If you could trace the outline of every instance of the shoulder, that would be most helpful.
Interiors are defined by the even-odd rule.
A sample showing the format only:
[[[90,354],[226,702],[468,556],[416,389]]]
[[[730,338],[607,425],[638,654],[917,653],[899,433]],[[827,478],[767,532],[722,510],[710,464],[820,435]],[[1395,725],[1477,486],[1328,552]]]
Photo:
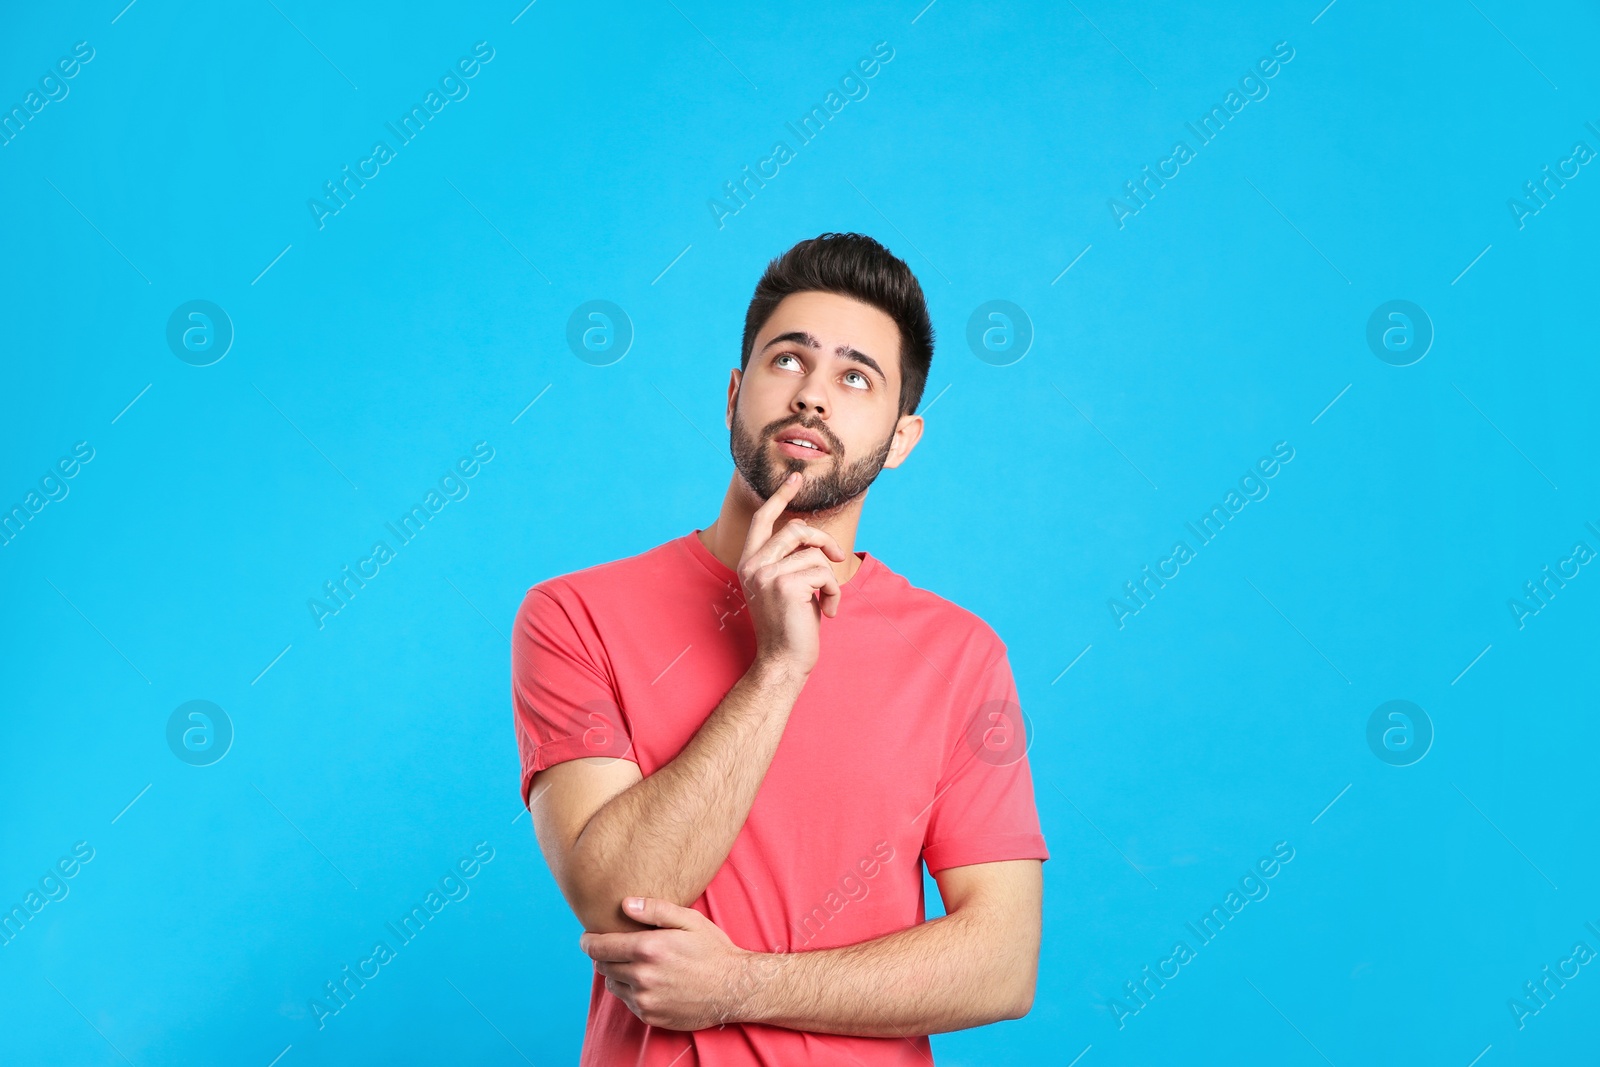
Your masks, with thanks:
[[[944,654],[974,660],[977,666],[986,665],[1006,653],[1006,645],[996,631],[978,614],[931,590],[917,586],[878,559],[878,571],[861,591],[896,627],[907,630],[907,638],[920,647],[938,648]]]
[[[663,580],[683,571],[682,549],[675,538],[633,555],[596,564],[542,579],[527,589],[518,614],[548,611],[558,607],[570,615],[611,603],[649,595],[654,590],[661,588]]]

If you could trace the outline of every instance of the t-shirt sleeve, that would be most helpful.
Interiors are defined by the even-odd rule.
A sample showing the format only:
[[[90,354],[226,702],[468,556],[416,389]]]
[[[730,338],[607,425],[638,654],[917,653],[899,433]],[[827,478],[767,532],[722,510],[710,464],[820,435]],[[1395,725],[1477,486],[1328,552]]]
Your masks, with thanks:
[[[1009,664],[1003,645],[963,695],[964,712],[959,710],[955,733],[932,805],[921,856],[931,874],[949,867],[1004,860],[1049,858],[1038,817],[1026,751],[1029,739]]]
[[[515,729],[521,765],[521,796],[526,807],[534,774],[552,765],[575,758],[605,756],[635,759],[626,720],[619,708],[614,687],[605,668],[600,639],[586,613],[569,607],[548,590],[537,585],[527,593],[517,614],[512,640],[512,683]]]

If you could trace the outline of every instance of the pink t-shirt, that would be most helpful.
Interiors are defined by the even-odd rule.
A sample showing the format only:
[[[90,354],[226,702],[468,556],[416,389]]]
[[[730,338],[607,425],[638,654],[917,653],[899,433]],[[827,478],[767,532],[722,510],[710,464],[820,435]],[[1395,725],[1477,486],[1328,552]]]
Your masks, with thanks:
[[[1018,697],[1002,640],[976,615],[910,583],[870,554],[857,552],[862,563],[843,589],[838,616],[821,620],[820,652],[729,857],[694,905],[741,947],[762,952],[795,952],[837,947],[878,938],[925,921],[922,870],[1048,856],[1036,811]],[[513,641],[513,704],[525,806],[535,772],[562,761],[590,755],[630,758],[647,777],[675,757],[755,659],[755,637],[736,574],[702,545],[695,531],[637,555],[542,581],[527,593],[517,616]],[[865,1038],[803,1032],[750,1023],[685,1033],[646,1026],[594,975],[581,1065],[672,1067],[838,1063],[926,1065],[931,1059],[928,1038]]]

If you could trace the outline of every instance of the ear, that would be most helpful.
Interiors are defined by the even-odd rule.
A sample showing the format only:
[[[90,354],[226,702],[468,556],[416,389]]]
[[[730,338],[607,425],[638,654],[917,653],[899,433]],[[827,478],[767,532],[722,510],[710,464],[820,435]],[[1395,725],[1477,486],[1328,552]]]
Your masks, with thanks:
[[[736,368],[731,371],[729,383],[725,415],[725,428],[731,430],[738,392],[742,376],[741,371]]]
[[[899,419],[893,436],[889,455],[883,464],[887,468],[896,468],[907,458],[922,436],[924,421],[921,415],[906,415]]]

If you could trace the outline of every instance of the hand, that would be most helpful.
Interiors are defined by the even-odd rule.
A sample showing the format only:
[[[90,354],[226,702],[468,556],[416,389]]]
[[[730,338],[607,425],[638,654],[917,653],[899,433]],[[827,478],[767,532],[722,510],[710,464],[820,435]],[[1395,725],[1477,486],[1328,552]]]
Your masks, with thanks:
[[[658,929],[621,933],[583,933],[579,948],[596,961],[596,971],[604,976],[606,988],[646,1024],[673,1030],[692,1031],[737,1021],[737,1012],[745,998],[751,963],[759,954],[736,947],[718,927],[698,911],[656,898],[627,898],[623,911],[628,917]]]
[[[804,478],[795,471],[753,515],[737,570],[756,633],[758,658],[778,659],[805,676],[815,667],[820,649],[820,616],[835,617],[843,593],[829,560],[842,562],[848,557],[832,536],[796,517],[774,533],[773,525],[798,490]]]

